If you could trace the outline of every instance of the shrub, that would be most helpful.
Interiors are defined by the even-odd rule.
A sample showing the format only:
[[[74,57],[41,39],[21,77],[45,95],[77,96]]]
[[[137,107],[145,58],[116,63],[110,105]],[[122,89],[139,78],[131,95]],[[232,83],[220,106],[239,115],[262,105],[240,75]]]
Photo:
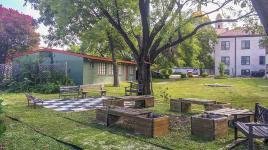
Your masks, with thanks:
[[[219,66],[218,70],[219,68],[219,72],[220,76],[224,76],[225,64],[224,63],[220,63]]]
[[[200,75],[205,78],[206,77],[208,77],[208,73],[206,72],[204,72]]]
[[[169,77],[172,73],[173,72],[172,69],[168,68],[170,69],[164,69],[160,70],[160,72],[164,77],[164,78],[168,79]]]
[[[181,78],[187,78],[187,77],[186,73],[181,73],[180,76],[181,74]]]
[[[59,87],[61,86],[55,83],[47,83],[45,84],[41,84],[37,85],[34,89],[31,90],[34,92],[46,94],[58,93],[59,91]]]

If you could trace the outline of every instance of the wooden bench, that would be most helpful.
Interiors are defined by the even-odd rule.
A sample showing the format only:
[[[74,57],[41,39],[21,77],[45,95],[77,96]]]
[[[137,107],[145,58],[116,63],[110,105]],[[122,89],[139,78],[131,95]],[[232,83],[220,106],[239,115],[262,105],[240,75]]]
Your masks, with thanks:
[[[60,89],[59,98],[63,97],[65,98],[67,96],[73,96],[74,98],[78,98],[79,96],[79,88],[80,90],[79,86],[62,86],[64,87],[60,87]]]
[[[238,138],[238,131],[242,132],[246,137],[247,138],[243,141],[248,141],[248,148],[249,150],[253,150],[254,148],[254,138],[264,138],[267,142],[268,136],[268,108],[265,108],[256,103],[255,108],[254,118],[254,122],[248,123],[244,123],[239,121],[235,121],[235,132],[234,137],[236,141]],[[242,114],[238,113],[234,115],[235,120],[237,120],[237,115],[244,115]],[[241,143],[242,142],[240,142],[233,146],[236,146]]]
[[[133,93],[137,95],[143,95],[143,91],[142,93],[143,89],[143,84],[139,84],[135,82],[130,82],[129,81],[130,85],[131,86],[125,87],[125,96],[132,96],[133,94]]]
[[[100,84],[90,84],[86,85],[81,85],[80,87],[80,91],[82,95],[83,98],[86,98],[89,92],[94,92],[92,91],[99,92],[101,96],[106,96],[106,90],[104,90],[104,85]]]
[[[214,100],[199,99],[195,98],[181,98],[177,99],[171,99],[170,102],[170,109],[171,111],[180,112],[186,113],[191,111],[191,104],[193,104],[204,105],[204,106],[208,104],[214,104],[217,102]]]
[[[35,109],[37,105],[37,103],[41,103],[43,106],[43,103],[44,101],[40,99],[38,99],[34,97],[30,94],[29,93],[25,93],[26,99],[27,97],[28,105],[28,106],[32,106],[30,105],[34,106]]]

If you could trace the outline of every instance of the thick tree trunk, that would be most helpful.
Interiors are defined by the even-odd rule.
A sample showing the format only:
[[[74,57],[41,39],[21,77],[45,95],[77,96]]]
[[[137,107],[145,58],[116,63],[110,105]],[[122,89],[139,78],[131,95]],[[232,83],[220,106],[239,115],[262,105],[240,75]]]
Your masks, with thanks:
[[[143,84],[143,92],[142,94],[146,95],[150,95],[152,94],[151,87],[151,65],[147,63],[146,63],[143,61],[137,61],[138,63],[138,80],[139,84]]]
[[[108,36],[107,34],[109,41],[109,45],[112,55],[113,72],[114,82],[113,80],[113,85],[114,87],[118,87],[119,85],[118,69],[118,65],[116,59],[116,55],[114,47],[114,45],[112,37],[109,32],[107,32]]]
[[[261,21],[264,26],[266,32],[268,35],[268,1],[266,0],[251,0],[254,7],[258,14],[258,17],[259,15]]]

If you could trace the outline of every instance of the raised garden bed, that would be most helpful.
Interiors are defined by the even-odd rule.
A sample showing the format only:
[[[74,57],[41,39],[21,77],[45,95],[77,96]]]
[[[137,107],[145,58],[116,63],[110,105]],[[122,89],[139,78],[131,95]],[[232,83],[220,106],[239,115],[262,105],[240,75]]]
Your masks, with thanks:
[[[112,98],[104,99],[103,102],[103,106],[113,106],[124,107],[124,100],[120,98],[114,97],[110,97]]]
[[[206,104],[204,105],[205,109],[205,111],[209,111],[214,110],[226,108],[232,108],[231,104],[229,103],[217,102],[214,104]]]
[[[203,114],[199,115],[193,116],[191,118],[191,131],[192,135],[204,138],[210,140],[214,140],[219,138],[223,138],[227,136],[228,132],[228,121],[227,117],[225,117],[218,115]]]
[[[102,109],[97,109],[96,112],[96,119],[97,123],[108,126],[116,124],[118,124],[124,127],[124,128],[131,129],[137,134],[139,134],[150,137],[156,137],[166,135],[169,131],[169,117],[167,116],[157,115],[147,111],[127,108],[114,108],[116,109],[110,108],[105,108]],[[119,110],[121,109],[125,111],[123,111]]]

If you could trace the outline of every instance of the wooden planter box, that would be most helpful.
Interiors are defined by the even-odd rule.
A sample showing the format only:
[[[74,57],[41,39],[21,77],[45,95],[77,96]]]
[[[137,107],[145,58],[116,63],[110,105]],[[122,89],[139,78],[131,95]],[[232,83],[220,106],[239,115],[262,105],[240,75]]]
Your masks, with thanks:
[[[157,137],[165,135],[169,133],[169,117],[167,116],[163,116],[151,114],[150,116],[143,116],[133,117],[131,118],[133,123],[133,127],[136,134],[139,134],[150,137]]]
[[[204,138],[210,140],[214,140],[220,138],[226,137],[228,133],[228,121],[227,117],[225,117],[217,115],[202,114],[200,115],[192,116],[191,119],[191,131],[192,135]]]
[[[204,105],[205,109],[205,111],[218,110],[216,109],[230,108],[232,107],[230,103],[227,103],[217,102],[214,104],[206,104]]]
[[[110,98],[112,99],[107,99],[103,100],[103,106],[113,106],[124,107],[124,100],[120,98]]]
[[[108,114],[107,116],[107,110],[105,109],[96,109],[96,122],[103,125],[107,125],[107,118]]]
[[[170,110],[176,112],[181,112],[179,113],[184,112],[190,112],[191,110],[191,103],[183,103],[180,101],[176,99],[171,99],[170,102]]]

